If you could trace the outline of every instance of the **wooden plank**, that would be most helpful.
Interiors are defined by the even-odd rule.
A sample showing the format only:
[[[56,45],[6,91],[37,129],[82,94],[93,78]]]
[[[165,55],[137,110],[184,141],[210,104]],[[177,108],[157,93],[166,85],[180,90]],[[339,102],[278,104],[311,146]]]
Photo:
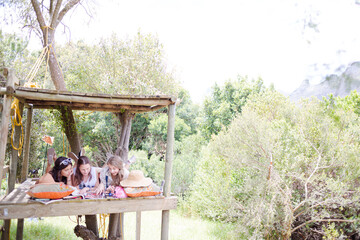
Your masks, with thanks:
[[[160,99],[158,98],[167,99],[173,99],[174,97],[170,95],[139,95],[119,94],[115,94],[95,93],[87,93],[68,91],[63,91],[48,89],[31,88],[23,87],[18,87],[16,89],[25,91],[40,92],[38,93],[58,94],[68,95],[79,96],[86,96],[104,98],[102,97],[113,98],[121,98],[126,99],[130,98],[137,99]]]
[[[157,99],[147,98],[130,98],[102,97],[104,98],[86,96],[82,96],[59,94],[53,94],[37,92],[33,92],[17,89],[13,96],[26,99],[27,104],[32,102],[30,100],[54,101],[59,102],[69,102],[92,103],[112,104],[127,105],[151,106],[156,105],[167,105],[172,104],[172,98],[166,99],[161,98]]]
[[[4,204],[1,200],[0,205],[0,219],[30,218],[33,217],[51,217],[58,216],[81,215],[90,215],[104,213],[134,212],[139,211],[167,210],[176,209],[177,205],[177,197],[161,198],[146,198],[140,199],[136,198],[120,199],[106,199],[72,200],[64,200],[51,203],[46,205],[38,202],[28,202],[26,203],[21,199],[14,196],[12,204]]]

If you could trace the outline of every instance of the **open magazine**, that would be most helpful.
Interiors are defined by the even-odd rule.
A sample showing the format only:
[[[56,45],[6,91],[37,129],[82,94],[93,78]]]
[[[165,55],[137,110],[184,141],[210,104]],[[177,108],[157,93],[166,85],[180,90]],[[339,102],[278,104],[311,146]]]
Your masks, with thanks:
[[[66,200],[81,199],[95,199],[112,198],[112,196],[108,194],[102,194],[98,195],[93,191],[89,191],[85,193],[80,193],[80,190],[76,189],[75,190],[71,195],[58,199],[48,199],[36,198],[32,198],[33,201],[39,202],[45,204],[45,205],[48,204],[55,202]]]
[[[105,194],[101,194],[99,195],[94,192],[96,191],[89,191],[85,193],[80,193],[80,191],[81,190],[77,189],[69,196],[62,198],[67,200],[72,199],[79,199],[77,198],[86,199],[101,199],[109,197],[109,196]]]

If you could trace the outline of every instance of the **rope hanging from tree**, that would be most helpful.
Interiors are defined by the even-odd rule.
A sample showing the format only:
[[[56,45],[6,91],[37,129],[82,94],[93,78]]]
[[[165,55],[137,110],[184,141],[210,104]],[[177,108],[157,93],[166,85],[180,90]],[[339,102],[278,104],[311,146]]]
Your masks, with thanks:
[[[11,142],[13,149],[18,150],[18,156],[20,156],[21,155],[24,138],[24,134],[22,122],[22,117],[20,113],[19,103],[19,99],[15,98],[14,99],[11,105],[11,109],[15,110],[14,111],[14,115],[11,118],[12,125]],[[13,141],[15,133],[15,126],[21,126],[21,134],[19,140],[19,146],[17,147],[14,146],[14,142]]]
[[[50,56],[51,51],[52,51],[61,73],[63,76],[63,73],[56,56],[52,43],[49,44],[47,39],[48,33],[49,28],[53,30],[50,26],[45,26],[46,32],[46,38],[45,40],[46,44],[41,53],[25,79],[25,87],[35,88],[39,88],[38,84],[32,82],[38,71],[45,56],[47,56],[43,87],[45,83]],[[18,150],[18,156],[20,156],[22,151],[24,137],[22,121],[22,117],[20,113],[19,104],[19,99],[15,98],[12,103],[10,108],[14,110],[14,115],[11,120],[12,124],[11,142],[13,149]],[[21,126],[21,130],[22,132],[19,141],[19,146],[15,148],[13,141],[15,130],[15,126]]]
[[[106,238],[106,237],[108,234],[108,228],[106,222],[106,220],[109,216],[109,214],[99,214],[99,237],[101,232],[102,234],[102,238]]]
[[[46,32],[45,36],[46,36],[45,42],[46,44],[41,53],[26,78],[26,82],[25,87],[34,87],[39,88],[39,87],[36,83],[32,83],[32,81],[37,73],[40,67],[43,60],[47,55],[46,64],[43,87],[44,87],[49,63],[50,56],[51,50],[55,58],[57,64],[59,68],[62,75],[63,77],[63,73],[59,63],[56,56],[52,43],[48,43],[48,37],[47,39],[48,33],[48,29],[52,29],[53,30],[54,29],[48,26],[45,26]]]

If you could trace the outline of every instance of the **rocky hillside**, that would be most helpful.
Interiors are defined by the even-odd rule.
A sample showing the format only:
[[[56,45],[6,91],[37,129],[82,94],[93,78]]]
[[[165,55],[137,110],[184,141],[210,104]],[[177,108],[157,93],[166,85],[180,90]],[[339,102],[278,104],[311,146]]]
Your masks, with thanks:
[[[360,62],[354,62],[340,75],[333,74],[326,77],[324,81],[318,84],[314,85],[310,85],[309,80],[304,80],[298,89],[297,89],[289,95],[291,100],[296,101],[302,98],[307,98],[311,96],[316,96],[317,98],[321,98],[330,94],[331,92],[335,96],[340,96],[342,97],[348,95],[352,90],[356,90],[360,93]]]

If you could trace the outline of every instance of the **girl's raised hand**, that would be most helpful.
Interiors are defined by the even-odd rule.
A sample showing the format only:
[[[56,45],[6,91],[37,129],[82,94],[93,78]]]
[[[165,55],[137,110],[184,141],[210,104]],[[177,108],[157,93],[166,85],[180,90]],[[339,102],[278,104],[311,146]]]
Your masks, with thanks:
[[[115,186],[110,186],[107,188],[107,192],[111,192],[113,195],[115,188]]]
[[[104,186],[101,182],[99,185],[95,190],[95,194],[98,195],[99,195],[104,192],[105,187]]]

